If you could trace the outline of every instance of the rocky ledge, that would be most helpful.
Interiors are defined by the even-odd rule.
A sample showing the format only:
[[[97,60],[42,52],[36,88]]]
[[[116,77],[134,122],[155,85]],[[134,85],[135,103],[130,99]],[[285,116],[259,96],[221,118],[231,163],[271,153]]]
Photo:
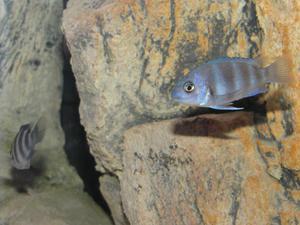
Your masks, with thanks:
[[[298,224],[300,220],[299,203],[299,167],[300,163],[299,142],[300,138],[299,101],[300,36],[299,1],[278,1],[210,1],[164,0],[160,1],[70,0],[63,16],[63,28],[72,57],[71,61],[81,101],[80,110],[81,120],[86,130],[91,151],[97,161],[97,169],[103,173],[101,190],[108,201],[116,224],[137,224]],[[185,120],[174,120],[138,125],[208,111],[176,105],[172,102],[169,95],[176,79],[201,63],[219,56],[231,56],[254,57],[262,54],[266,59],[265,64],[271,63],[280,54],[285,54],[289,60],[296,86],[284,88],[272,85],[268,94],[258,99],[250,99],[243,102],[249,113],[235,113],[201,116]]]

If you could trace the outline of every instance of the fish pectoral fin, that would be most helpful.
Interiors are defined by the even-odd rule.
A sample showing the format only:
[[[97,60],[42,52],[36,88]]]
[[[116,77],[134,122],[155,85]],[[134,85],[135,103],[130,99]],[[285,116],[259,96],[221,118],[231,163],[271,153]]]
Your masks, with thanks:
[[[241,110],[245,108],[231,106],[229,105],[233,103],[231,103],[227,105],[219,105],[209,106],[209,108],[210,108],[218,110]]]

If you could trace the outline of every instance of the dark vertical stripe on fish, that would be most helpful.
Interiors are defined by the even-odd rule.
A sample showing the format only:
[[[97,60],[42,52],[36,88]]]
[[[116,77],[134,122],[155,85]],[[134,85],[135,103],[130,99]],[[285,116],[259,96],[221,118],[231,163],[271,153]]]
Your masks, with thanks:
[[[236,79],[236,83],[237,83],[235,87],[235,89],[239,89],[244,88],[247,84],[247,76],[243,71],[243,66],[244,68],[243,64],[239,63],[232,63],[233,70],[235,75],[238,79]]]
[[[27,133],[25,137],[25,144],[26,148],[30,148],[31,146],[32,140],[32,136],[31,138],[32,134],[31,129],[29,128]]]
[[[23,134],[23,127],[21,127],[20,130],[17,135],[14,141],[14,145],[13,152],[14,160],[18,163],[22,162],[21,161],[19,150],[19,141],[21,137]]]
[[[28,131],[27,127],[24,126],[22,130],[19,132],[21,133],[17,141],[18,144],[17,145],[18,149],[17,147],[17,151],[16,153],[21,157],[19,158],[23,161],[25,157],[26,159],[27,153],[27,149],[25,145],[24,147],[24,140]]]
[[[30,131],[30,126],[29,126],[24,130],[24,134],[21,140],[22,142],[22,149],[24,153],[24,157],[27,161],[28,160],[30,153],[31,150],[29,144],[28,146],[26,139],[27,141],[28,136],[30,139],[30,135],[31,129]]]
[[[212,74],[213,82],[215,82],[215,89],[213,91],[215,95],[224,95],[222,94],[226,93],[226,83],[225,76],[223,76],[222,71],[220,67],[220,64],[212,64],[211,66],[211,70]]]
[[[230,93],[234,91],[238,88],[237,81],[237,75],[232,63],[220,63],[219,66],[219,70],[221,70],[223,74],[222,75],[222,79],[223,83],[219,85],[222,85],[223,91],[218,93],[220,94],[218,95],[222,95]]]
[[[258,84],[259,78],[257,72],[254,67],[255,66],[249,65],[247,65],[248,77],[249,83],[248,87],[253,87],[258,85],[259,83]]]
[[[235,71],[234,63],[226,63],[227,71],[227,77],[226,75],[229,84],[227,84],[228,88],[227,93],[238,90],[240,88],[239,83],[240,77],[236,70]]]

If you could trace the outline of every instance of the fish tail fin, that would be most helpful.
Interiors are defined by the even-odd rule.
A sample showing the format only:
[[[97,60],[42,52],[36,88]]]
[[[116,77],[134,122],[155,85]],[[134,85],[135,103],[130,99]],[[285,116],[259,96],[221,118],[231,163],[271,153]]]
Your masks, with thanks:
[[[276,61],[264,69],[267,81],[270,82],[280,83],[287,84],[292,84],[294,81],[291,66],[289,60],[284,56],[280,56]]]
[[[32,124],[31,131],[31,133],[35,143],[37,143],[41,142],[45,134],[46,128],[46,120],[45,116],[41,116],[36,122]]]

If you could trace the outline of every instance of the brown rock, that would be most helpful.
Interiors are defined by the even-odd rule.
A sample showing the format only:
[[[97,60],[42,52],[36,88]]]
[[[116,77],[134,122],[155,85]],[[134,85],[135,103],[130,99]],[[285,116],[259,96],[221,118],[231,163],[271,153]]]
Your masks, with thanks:
[[[125,215],[123,211],[121,196],[121,192],[120,194],[121,189],[120,184],[118,178],[113,176],[108,175],[104,175],[100,177],[100,189],[103,194],[103,196],[109,204],[111,213],[113,218],[114,222],[115,225],[127,225],[129,224]]]
[[[171,101],[169,93],[173,86],[175,79],[206,60],[225,55],[236,56],[247,56],[256,54],[262,36],[258,22],[255,17],[255,6],[252,1],[192,1],[180,0],[146,1],[82,0],[69,0],[67,9],[64,11],[63,28],[72,57],[71,61],[81,101],[80,110],[81,121],[85,128],[91,151],[95,158],[97,165],[97,169],[103,173],[118,174],[123,170],[122,159],[122,140],[123,132],[128,128],[141,123],[169,118],[188,113],[192,111],[187,107],[175,104]],[[118,195],[108,189],[102,189],[104,196],[109,196],[110,209],[118,209],[120,200]],[[122,222],[124,216],[118,213],[112,217]],[[114,190],[119,189],[117,184]]]
[[[279,180],[286,187],[288,195],[298,203],[300,192],[299,193],[300,184],[299,179],[300,175],[299,171],[300,167],[300,142],[300,120],[299,116],[300,110],[299,100],[300,96],[299,86],[300,78],[299,70],[300,62],[300,24],[299,15],[300,5],[299,1],[292,2],[288,1],[257,1],[256,6],[259,22],[264,32],[264,40],[261,47],[261,54],[271,60],[283,54],[288,58],[291,69],[290,76],[294,78],[294,83],[292,87],[287,87],[281,88],[275,85],[271,86],[269,94],[265,96],[266,102],[266,108],[265,112],[255,115],[255,121],[259,121],[261,125],[256,125],[256,131],[258,135],[257,144],[259,150],[268,168],[268,173],[275,178]]]
[[[245,1],[229,1],[215,3],[210,1],[169,1],[165,0],[154,3],[150,1],[76,0],[70,0],[64,13],[63,28],[72,57],[71,61],[81,101],[80,110],[81,119],[86,130],[92,152],[96,158],[98,170],[115,172],[122,170],[122,159],[121,143],[123,131],[134,125],[153,120],[173,117],[186,111],[186,107],[175,105],[171,100],[169,94],[176,77],[185,73],[190,69],[209,59],[226,54],[247,56],[256,52],[261,35],[257,21],[250,16],[255,9],[253,3]],[[237,44],[242,45],[237,49]]]
[[[7,225],[5,224],[16,225],[70,225],[112,225],[112,223],[108,217],[86,194],[76,191],[73,189],[55,189],[57,190],[40,193],[35,193],[31,195],[16,195],[15,198],[11,199],[3,204],[1,201],[0,220],[0,224]]]
[[[190,109],[172,103],[169,94],[176,78],[203,62],[222,55],[252,57],[261,54],[266,58],[265,63],[269,64],[283,53],[288,57],[295,80],[295,86],[299,87],[298,69],[300,64],[299,49],[299,3],[295,1],[204,1],[168,0],[158,1],[70,0],[64,14],[63,27],[72,57],[72,66],[74,71],[81,100],[80,111],[82,123],[85,127],[91,151],[96,160],[98,170],[106,174],[120,175],[123,169],[122,160],[122,137],[125,130],[135,125],[155,120],[170,118],[190,113]],[[216,132],[216,136],[207,138],[207,129],[225,129],[229,124],[217,117],[220,123],[210,122],[200,125],[201,143],[204,148],[208,142],[211,148],[216,141],[216,148],[225,148],[225,141],[240,158],[229,158],[234,163],[225,174],[232,179],[210,193],[209,200],[220,192],[227,196],[220,200],[221,205],[211,205],[203,200],[203,196],[197,201],[207,224],[221,224],[223,220],[242,224],[241,219],[246,217],[250,224],[279,223],[277,219],[290,224],[298,213],[291,202],[297,203],[299,199],[299,140],[299,90],[290,88],[281,89],[276,86],[271,86],[270,94],[263,100],[263,105],[253,106],[254,101],[248,101],[254,112],[254,122],[245,115],[241,118],[251,121],[248,128],[243,127],[235,129],[233,133],[241,139],[236,140],[226,139],[228,134]],[[159,218],[171,218],[171,215],[182,215],[164,201],[157,203],[157,209],[161,215],[149,212],[146,217],[133,212],[131,198],[122,196],[130,221],[136,224],[138,218],[143,218],[149,224],[157,222]],[[104,195],[109,199],[115,220],[124,222],[124,215],[120,211],[120,198],[116,191],[120,186],[106,178],[107,185],[116,184],[112,191],[108,188],[102,188]],[[253,187],[260,191],[266,189],[271,192],[266,196],[257,191],[251,195],[242,191],[239,195],[239,207],[244,207],[247,202],[254,203],[248,209],[242,208],[241,214],[234,219],[234,197],[230,198],[233,189],[240,185],[244,185],[242,190],[251,191]],[[207,163],[203,158],[213,163],[211,155],[195,157],[203,163],[212,174],[218,175],[218,168],[226,168],[228,162],[222,161],[223,153],[215,152],[217,165]],[[194,216],[181,218],[192,222],[201,220],[193,204],[191,208],[182,210]],[[274,201],[276,193],[284,200],[284,192],[290,201],[281,205],[282,211],[278,210]],[[172,174],[183,184],[180,190],[185,191],[188,196],[199,192],[191,187]],[[177,170],[182,177],[194,178],[193,170],[186,164],[180,166],[189,168],[188,172]],[[186,136],[185,144],[197,142],[198,138]],[[240,159],[248,160],[240,172],[237,164]],[[235,175],[239,171],[245,180],[239,182]],[[165,199],[173,196],[164,188],[161,194],[166,194]],[[140,199],[137,191],[131,194],[132,199]],[[249,218],[252,211],[262,216]],[[163,182],[158,180],[157,194]],[[148,198],[155,202],[158,197],[154,195]],[[128,172],[130,164],[125,164],[124,170]],[[167,203],[173,201],[179,203],[179,199],[169,199]],[[231,118],[237,124],[244,122]],[[238,146],[246,152],[237,152]],[[246,171],[251,171],[254,177],[249,176]],[[263,206],[270,206],[270,211],[266,210]],[[135,206],[143,212],[144,207]],[[157,138],[163,142],[163,137],[155,136]],[[155,138],[152,144],[159,144]],[[172,223],[166,219],[163,224]],[[252,131],[255,135],[248,138]],[[259,154],[255,155],[255,147]],[[130,193],[125,188],[124,193]],[[139,182],[135,188],[139,189]],[[278,192],[272,191],[274,187]]]
[[[0,225],[36,225],[40,224],[63,225],[108,225],[112,224],[108,217],[83,190],[83,184],[75,170],[68,163],[64,149],[65,140],[60,121],[60,112],[63,82],[63,68],[62,45],[63,35],[60,29],[61,20],[63,9],[63,0],[31,0],[26,1],[0,0],[0,125]],[[10,152],[13,141],[21,125],[36,121],[42,115],[46,120],[46,131],[43,141],[36,146],[36,151],[32,163],[32,168],[24,171],[11,170],[10,161]]]
[[[61,48],[62,44],[63,35],[59,27],[63,10],[63,4],[61,0],[49,1],[6,1],[0,0],[0,106],[1,110],[0,115],[0,143],[1,147],[0,162],[7,161],[12,143],[21,125],[36,121],[39,117],[43,116],[46,120],[46,132],[43,141],[36,146],[36,153],[32,165],[43,173],[37,179],[41,187],[44,183],[59,184],[69,186],[82,186],[81,182],[74,170],[69,165],[63,150],[64,142],[64,134],[60,125],[60,111],[62,94],[63,76],[63,61]],[[0,171],[1,178],[1,170],[9,170],[10,167],[3,168],[3,165]]]
[[[241,112],[215,115],[204,115],[188,119],[167,121],[142,125],[130,129],[125,133],[124,146],[124,172],[121,177],[121,192],[125,211],[131,225],[184,224],[276,224],[285,221],[291,221],[283,224],[297,224],[300,219],[300,213],[296,202],[290,199],[286,194],[286,188],[284,184],[273,178],[266,172],[264,162],[256,148],[256,137],[253,127],[253,114]]]

